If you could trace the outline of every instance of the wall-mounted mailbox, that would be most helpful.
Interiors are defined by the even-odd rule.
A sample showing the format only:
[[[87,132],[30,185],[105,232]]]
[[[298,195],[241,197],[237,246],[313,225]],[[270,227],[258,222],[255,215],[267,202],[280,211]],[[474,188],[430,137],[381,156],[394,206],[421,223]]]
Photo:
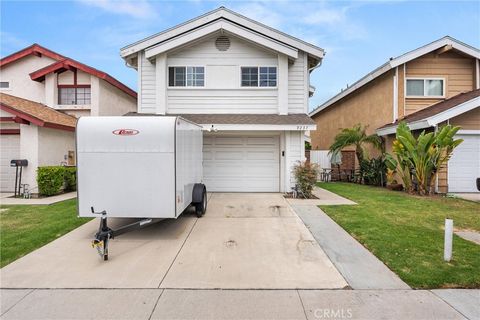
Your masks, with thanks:
[[[24,159],[13,159],[15,160],[11,160],[10,165],[12,167],[24,167],[28,166],[28,160]]]

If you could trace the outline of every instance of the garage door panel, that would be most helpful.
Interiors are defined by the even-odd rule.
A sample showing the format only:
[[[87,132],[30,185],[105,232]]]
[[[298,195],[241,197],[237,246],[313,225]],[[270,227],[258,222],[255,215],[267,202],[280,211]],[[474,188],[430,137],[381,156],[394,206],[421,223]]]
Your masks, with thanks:
[[[476,185],[476,178],[480,176],[480,135],[458,135],[454,138],[464,140],[454,151],[448,165],[448,192],[478,192]]]
[[[15,179],[15,168],[9,166],[12,159],[18,159],[20,156],[20,135],[0,135],[0,192],[10,192],[14,191]]]
[[[220,136],[212,137],[208,137],[206,145],[204,142],[204,157],[203,161],[204,173],[204,181],[209,191],[252,192],[250,191],[279,192],[279,136],[266,136],[244,135],[242,136],[232,136],[224,137]]]

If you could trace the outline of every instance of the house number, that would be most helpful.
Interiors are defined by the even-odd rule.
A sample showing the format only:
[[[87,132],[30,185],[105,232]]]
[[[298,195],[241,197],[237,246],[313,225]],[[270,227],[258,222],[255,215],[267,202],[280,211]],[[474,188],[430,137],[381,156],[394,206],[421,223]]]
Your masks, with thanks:
[[[297,126],[297,130],[307,130],[308,128],[308,126]]]

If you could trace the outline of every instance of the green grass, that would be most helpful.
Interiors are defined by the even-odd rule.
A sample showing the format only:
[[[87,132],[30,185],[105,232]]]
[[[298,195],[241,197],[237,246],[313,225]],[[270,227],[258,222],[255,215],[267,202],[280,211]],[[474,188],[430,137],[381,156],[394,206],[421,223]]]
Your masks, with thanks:
[[[454,235],[453,248],[453,260],[449,263],[443,262],[444,226],[444,218],[453,218],[455,229],[466,229],[480,231],[480,204],[458,199],[442,197],[418,197],[381,188],[345,183],[319,183],[321,187],[357,202],[357,206],[320,206],[326,213],[381,260],[408,284],[415,288],[450,288],[455,287],[480,288],[480,246]]]
[[[76,199],[73,199],[46,206],[47,205],[27,205],[1,206],[0,221],[0,268],[65,234],[90,220],[85,218],[78,218],[76,211]]]

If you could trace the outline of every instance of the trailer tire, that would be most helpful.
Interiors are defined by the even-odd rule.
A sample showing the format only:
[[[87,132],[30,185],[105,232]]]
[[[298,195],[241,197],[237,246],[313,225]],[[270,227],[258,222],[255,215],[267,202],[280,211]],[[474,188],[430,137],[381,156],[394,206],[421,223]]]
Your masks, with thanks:
[[[195,212],[196,210],[197,217],[201,217],[205,214],[207,207],[207,193],[205,185],[199,183],[194,185],[192,197],[192,203],[195,207]]]

